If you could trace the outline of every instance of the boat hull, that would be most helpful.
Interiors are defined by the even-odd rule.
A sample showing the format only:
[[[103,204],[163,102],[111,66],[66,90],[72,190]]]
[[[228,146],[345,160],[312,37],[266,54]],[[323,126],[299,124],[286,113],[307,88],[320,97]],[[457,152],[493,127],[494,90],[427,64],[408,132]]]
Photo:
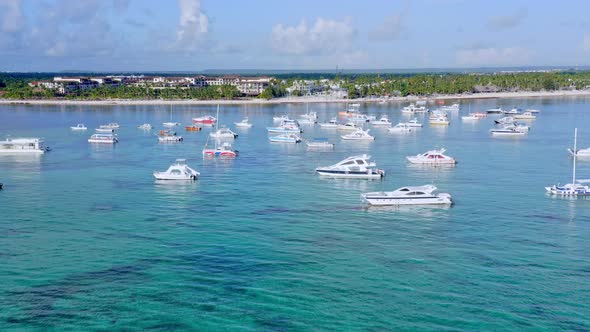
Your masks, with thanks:
[[[372,206],[388,206],[411,205],[452,205],[453,203],[450,194],[440,194],[435,196],[419,197],[414,197],[410,198],[406,197],[394,197],[388,196],[384,193],[368,193],[366,194],[362,194],[361,197],[366,203]]]
[[[359,172],[351,171],[343,171],[323,169],[316,169],[316,172],[320,175],[325,177],[338,178],[343,178],[366,179],[379,179],[383,178],[385,174],[383,171],[375,172],[370,172],[363,171],[365,172],[357,171]]]

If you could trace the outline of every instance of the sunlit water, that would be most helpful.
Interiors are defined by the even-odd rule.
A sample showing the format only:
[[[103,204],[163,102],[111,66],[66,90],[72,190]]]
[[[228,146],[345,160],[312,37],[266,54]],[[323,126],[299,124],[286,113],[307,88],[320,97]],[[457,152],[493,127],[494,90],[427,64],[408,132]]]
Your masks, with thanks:
[[[171,120],[189,124],[192,117],[215,113],[215,106],[140,106],[0,106],[0,135],[43,137],[53,151],[39,157],[0,156],[0,181],[6,185],[0,197],[0,330],[88,330],[92,329],[213,330],[415,330],[590,329],[590,200],[555,199],[545,195],[543,186],[571,181],[571,159],[565,149],[572,146],[574,126],[580,128],[580,147],[590,147],[590,99],[558,99],[482,100],[463,102],[461,113],[453,113],[450,127],[420,129],[408,134],[389,134],[386,129],[373,128],[374,142],[347,142],[340,139],[341,132],[306,126],[304,138],[326,137],[336,144],[334,152],[310,152],[304,144],[291,145],[268,143],[265,127],[272,124],[272,115],[288,114],[295,117],[306,112],[306,105],[221,106],[220,121],[230,127],[247,115],[255,127],[240,131],[234,145],[241,153],[235,160],[202,160],[201,153],[210,129],[192,133],[177,129],[186,140],[179,144],[160,144],[154,135],[135,128],[146,121],[155,125]],[[358,195],[363,192],[431,183],[454,196],[456,204],[450,208],[362,209]],[[459,116],[498,105],[510,109],[513,105],[542,109],[528,136],[517,139],[489,137],[494,116],[475,123],[462,123]],[[352,154],[369,153],[388,174],[383,181],[321,179],[314,172],[315,166],[330,165]],[[184,158],[202,174],[196,183],[155,183],[151,172],[165,169],[177,158]],[[68,127],[83,122],[90,128],[116,120],[122,125],[117,146],[95,146],[86,141],[91,132],[72,132]],[[453,168],[410,167],[404,157],[442,146],[460,162]],[[399,104],[363,105],[361,111],[378,116],[386,112],[394,123],[403,118]],[[341,104],[309,105],[325,122],[346,107]],[[579,178],[590,177],[590,163],[579,162]]]

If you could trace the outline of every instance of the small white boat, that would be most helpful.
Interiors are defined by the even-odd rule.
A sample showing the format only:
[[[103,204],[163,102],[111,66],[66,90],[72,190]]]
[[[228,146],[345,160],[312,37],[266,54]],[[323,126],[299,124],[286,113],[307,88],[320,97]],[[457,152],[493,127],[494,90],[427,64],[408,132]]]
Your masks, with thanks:
[[[349,121],[356,122],[370,122],[371,120],[368,115],[363,114],[359,113],[357,114],[353,114],[353,115],[349,117]]]
[[[315,138],[311,141],[306,141],[307,146],[310,150],[314,149],[321,150],[326,150],[333,149],[335,145],[334,144],[329,142],[327,138]]]
[[[279,116],[274,116],[273,119],[274,122],[293,121],[289,118],[289,116],[287,115],[283,115]]]
[[[395,127],[388,128],[388,132],[393,133],[403,133],[410,132],[412,128],[405,123],[399,123],[394,126]]]
[[[438,117],[431,118],[429,119],[429,123],[432,125],[449,125],[450,123],[448,117],[444,116],[436,116]]]
[[[182,136],[178,136],[176,132],[171,130],[160,130],[158,138],[159,142],[179,142],[183,141],[183,137]]]
[[[452,165],[456,164],[456,160],[452,157],[445,155],[444,156],[445,148],[438,150],[431,150],[424,153],[413,156],[407,156],[406,159],[410,162],[414,164],[418,164],[441,165]]]
[[[316,172],[320,175],[328,177],[339,178],[373,179],[380,179],[385,175],[385,171],[378,169],[375,162],[370,161],[371,156],[364,154],[363,155],[353,156],[347,158],[331,166],[321,167],[316,168]]]
[[[373,136],[369,135],[369,129],[365,130],[359,129],[358,130],[352,133],[346,135],[342,135],[341,138],[345,140],[372,140],[376,139]]]
[[[116,136],[112,134],[106,134],[96,133],[91,136],[88,140],[88,142],[93,143],[100,143],[113,144],[118,142],[118,140]]]
[[[101,127],[97,128],[94,130],[98,133],[112,133],[116,130],[109,128],[99,128]]]
[[[549,194],[561,196],[568,196],[572,197],[581,196],[590,196],[590,186],[584,184],[586,183],[590,183],[590,180],[580,180],[576,179],[576,164],[577,158],[573,158],[572,175],[572,183],[564,185],[553,185],[549,187],[545,187],[545,189]],[[570,149],[570,153],[573,153],[573,151],[577,151],[577,128],[575,128],[574,135],[574,147],[572,152]]]
[[[508,111],[505,111],[502,113],[507,114],[513,115],[515,114],[519,114],[521,110],[517,108],[512,108],[512,109]]]
[[[358,126],[353,122],[348,122],[346,123],[338,126],[339,131],[340,130],[357,130],[361,128]]]
[[[280,125],[276,127],[268,127],[266,128],[269,133],[301,133],[303,132],[297,121],[293,120],[283,120]]]
[[[477,121],[481,119],[482,118],[469,114],[471,115],[465,116],[463,116],[461,117],[462,121]]]
[[[308,120],[314,122],[314,123],[317,122],[318,117],[316,112],[310,111],[305,114],[304,114],[299,117],[303,120]]]
[[[573,157],[574,155],[578,158],[590,158],[590,148],[582,149],[578,149],[576,153],[574,153],[574,150],[568,148],[567,150]]]
[[[451,205],[453,204],[451,195],[447,193],[433,193],[437,188],[432,185],[425,185],[423,186],[416,186],[402,187],[390,192],[371,192],[361,194],[361,199],[369,205],[378,206],[405,205]]]
[[[234,123],[236,127],[241,128],[251,128],[253,124],[249,123],[249,119],[247,117],[242,120],[242,121]]]
[[[139,126],[138,125],[138,129],[147,130],[151,130],[153,128],[151,124],[147,123],[145,123],[143,124]]]
[[[515,119],[524,120],[532,120],[536,119],[536,117],[532,112],[528,111],[520,114],[516,114],[512,117]]]
[[[527,124],[520,123],[516,123],[512,126],[518,131],[527,131],[527,133],[530,129],[530,126],[525,125]]]
[[[269,139],[270,142],[279,143],[298,143],[302,141],[301,137],[298,135],[291,133],[285,133],[287,134],[282,134],[274,136],[270,136]]]
[[[153,176],[158,180],[196,180],[200,174],[200,173],[193,169],[189,167],[186,163],[186,159],[177,159],[166,171],[162,172],[153,171]]]
[[[497,136],[516,137],[523,136],[527,134],[527,131],[519,130],[517,130],[515,126],[511,125],[503,128],[490,130],[490,132],[493,136]]]
[[[415,128],[419,128],[423,127],[423,124],[419,122],[417,118],[414,118],[409,121],[405,123],[410,127]]]
[[[209,126],[212,126],[216,124],[218,118],[208,115],[204,116],[195,118],[192,119],[193,123]]]
[[[540,113],[542,111],[535,109],[527,109],[526,111],[531,113],[536,114]]]
[[[98,128],[109,129],[116,129],[120,128],[119,124],[117,123],[110,123],[106,125],[102,125]]]
[[[162,125],[165,127],[171,128],[172,127],[178,126],[181,124],[177,122],[164,122]]]
[[[315,120],[308,119],[302,118],[303,119],[299,119],[298,122],[303,125],[313,125],[317,123]]]
[[[337,129],[340,125],[336,118],[332,118],[331,120],[325,123],[321,123],[318,125],[322,128],[330,128]]]
[[[50,150],[49,148],[44,146],[44,141],[40,138],[8,138],[3,141],[0,141],[0,154],[6,153],[11,154],[19,154],[23,153],[28,154],[42,154]]]
[[[513,124],[515,121],[514,117],[510,116],[507,116],[494,121],[496,124],[509,125]]]
[[[232,131],[228,128],[219,128],[219,129],[212,133],[210,133],[210,137],[212,138],[219,139],[234,139],[238,137],[238,134]]]
[[[451,105],[443,105],[439,107],[440,110],[447,111],[453,111],[455,112],[460,110],[460,105],[457,103],[455,103]]]
[[[376,126],[391,126],[392,124],[389,120],[387,116],[388,115],[382,115],[379,120],[371,121],[371,125]]]
[[[71,130],[78,131],[84,131],[88,129],[84,124],[78,124],[75,126],[70,126]]]
[[[491,108],[493,109],[489,109],[485,112],[488,114],[500,114],[504,113],[504,109],[503,111],[502,108]]]

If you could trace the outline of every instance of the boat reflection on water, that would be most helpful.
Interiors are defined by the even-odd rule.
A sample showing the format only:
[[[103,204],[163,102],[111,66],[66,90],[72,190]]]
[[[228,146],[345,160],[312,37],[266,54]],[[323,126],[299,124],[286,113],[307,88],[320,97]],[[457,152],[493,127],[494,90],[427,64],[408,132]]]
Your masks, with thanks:
[[[193,197],[197,190],[199,181],[189,180],[177,180],[173,181],[165,180],[154,180],[154,186],[156,193],[163,195],[167,197],[174,197],[175,204],[180,204],[178,203],[185,202],[184,206],[189,206],[191,197]],[[171,204],[168,200],[165,204]],[[186,201],[182,200],[186,197]]]
[[[412,171],[413,175],[419,176],[419,177],[427,179],[438,179],[442,177],[447,177],[452,174],[456,166],[455,164],[440,164],[434,165],[430,164],[416,164],[408,163],[407,168]]]
[[[41,161],[45,154],[34,154],[18,153],[12,154],[8,153],[4,153],[0,155],[0,169],[15,169],[19,171],[26,172],[41,172]]]
[[[417,219],[428,219],[428,220],[436,218],[437,219],[448,216],[448,212],[451,208],[451,205],[399,205],[379,206],[375,206],[371,205],[361,204],[362,208],[368,213],[383,213],[389,215],[393,212],[398,213],[404,213],[411,214],[417,216]]]

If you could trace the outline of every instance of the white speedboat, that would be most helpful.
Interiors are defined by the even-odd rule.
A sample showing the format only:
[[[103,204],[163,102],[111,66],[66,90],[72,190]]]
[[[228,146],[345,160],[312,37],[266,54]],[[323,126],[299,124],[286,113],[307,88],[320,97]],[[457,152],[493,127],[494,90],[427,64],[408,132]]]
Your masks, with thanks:
[[[91,136],[88,140],[88,142],[93,143],[98,143],[113,144],[118,142],[118,140],[116,136],[112,134],[106,134],[96,133]]]
[[[179,142],[183,141],[183,137],[182,136],[178,136],[176,132],[171,130],[160,130],[158,138],[159,142]]]
[[[333,149],[335,145],[334,144],[329,142],[327,138],[314,138],[314,139],[310,141],[306,141],[306,144],[309,150],[329,150]]]
[[[512,117],[515,119],[524,120],[532,120],[536,119],[536,117],[532,112],[528,111],[518,114],[516,114]]]
[[[462,121],[477,121],[481,119],[482,118],[469,114],[471,115],[465,116],[463,116],[461,117]]]
[[[200,174],[200,173],[193,169],[189,167],[186,163],[186,159],[177,159],[166,171],[162,172],[153,171],[153,176],[158,180],[196,180]]]
[[[408,106],[402,108],[401,111],[402,113],[409,114],[420,113],[424,113],[428,112],[428,109],[424,106],[417,106],[413,103]]]
[[[378,169],[375,162],[370,161],[371,157],[369,155],[363,154],[364,155],[352,156],[347,158],[333,165],[325,167],[320,167],[316,168],[316,172],[320,175],[328,177],[339,178],[375,179],[380,179],[385,175],[385,171]]]
[[[138,129],[147,130],[151,130],[153,128],[151,124],[147,123],[145,123],[143,124],[139,126],[138,125]]]
[[[329,121],[325,123],[321,123],[318,125],[322,128],[330,128],[337,129],[340,125],[336,118],[334,117]]]
[[[314,122],[314,123],[317,122],[318,117],[316,112],[310,111],[305,114],[304,114],[299,117],[303,120],[306,120]]]
[[[582,149],[578,149],[576,153],[574,153],[574,150],[567,148],[568,152],[573,156],[575,155],[578,158],[590,158],[590,148]]]
[[[70,126],[71,130],[78,131],[84,131],[88,129],[84,124],[78,124],[75,126]]]
[[[243,128],[251,128],[253,124],[249,123],[249,119],[247,117],[242,120],[242,121],[234,123],[236,127]]]
[[[280,125],[276,127],[268,127],[266,128],[269,133],[301,133],[303,132],[297,121],[293,120],[283,120]]]
[[[116,130],[115,129],[109,128],[103,128],[100,127],[95,129],[95,131],[98,133],[112,133]]]
[[[487,110],[486,113],[489,114],[500,114],[504,113],[504,109],[503,111],[502,108],[498,107],[500,108],[492,108]]]
[[[413,156],[407,156],[406,159],[410,162],[414,164],[419,164],[442,165],[452,165],[456,164],[456,160],[452,157],[445,155],[444,156],[445,148],[438,150],[431,150],[424,153]]]
[[[228,128],[219,128],[219,129],[212,133],[210,133],[210,137],[212,138],[219,139],[234,139],[238,137],[238,134],[232,131]]]
[[[440,110],[447,111],[453,111],[455,112],[460,110],[460,105],[457,103],[455,103],[451,105],[443,105],[439,107]]]
[[[402,187],[393,191],[387,192],[371,192],[361,194],[361,199],[370,205],[377,206],[406,205],[451,205],[453,204],[451,195],[447,193],[433,193],[437,188],[432,185],[426,185],[422,186],[416,186]]]
[[[364,114],[358,113],[359,114],[355,114],[349,117],[349,121],[356,122],[370,122],[371,120],[372,119],[368,116]]]
[[[449,125],[450,123],[448,117],[444,116],[438,116],[429,119],[429,123],[432,125]]]
[[[301,137],[298,135],[291,133],[284,133],[286,134],[282,134],[274,136],[270,136],[269,139],[270,142],[279,143],[298,143],[302,141]]]
[[[513,124],[515,121],[514,117],[510,116],[507,116],[494,121],[496,124],[509,125]]]
[[[352,133],[346,135],[342,135],[341,138],[345,140],[372,140],[376,139],[373,136],[369,135],[369,129],[365,130],[359,129],[358,130]]]
[[[274,122],[293,121],[289,118],[289,116],[287,115],[283,115],[279,116],[274,116],[273,119]]]
[[[165,127],[171,128],[172,127],[178,126],[181,124],[177,122],[164,122],[162,125]]]
[[[414,118],[409,121],[405,123],[410,127],[415,128],[419,128],[423,127],[423,124],[419,122],[417,118]]]
[[[540,113],[541,111],[537,109],[527,109],[526,111],[531,113],[536,114]]]
[[[308,119],[304,118],[302,118],[298,120],[299,123],[303,125],[313,125],[317,123],[315,120]]]
[[[545,187],[546,192],[553,195],[564,196],[590,196],[590,186],[584,184],[586,183],[590,183],[590,180],[580,180],[576,179],[576,164],[577,158],[573,158],[572,177],[572,183],[567,184],[563,185],[553,185],[549,187]],[[569,152],[577,151],[577,128],[575,128],[574,135],[574,150]]]
[[[512,108],[512,109],[508,111],[505,111],[502,113],[507,114],[513,115],[515,114],[519,114],[521,110],[518,108]]]
[[[520,123],[516,123],[512,125],[514,126],[514,128],[518,131],[527,131],[527,133],[530,129],[530,126],[525,125],[527,124]]]
[[[388,127],[392,125],[387,116],[388,115],[382,115],[379,120],[371,121],[371,125],[376,126],[386,126]]]
[[[212,126],[216,124],[217,120],[217,118],[210,115],[208,115],[204,116],[195,118],[192,119],[193,123],[199,124],[207,126]]]
[[[493,136],[497,136],[516,137],[523,136],[527,134],[527,131],[522,130],[518,130],[515,126],[511,125],[498,129],[494,129],[490,130],[490,132]]]
[[[50,150],[49,148],[44,146],[44,141],[40,138],[8,138],[0,142],[0,154],[6,153],[11,154],[11,153],[18,154],[24,153],[25,154],[42,154],[45,152]]]
[[[412,128],[405,123],[399,123],[394,126],[395,127],[388,128],[388,132],[393,133],[403,133],[410,132]]]
[[[340,130],[357,130],[361,128],[358,126],[353,122],[348,122],[346,123],[338,126],[339,131]]]
[[[120,128],[120,125],[117,123],[110,123],[106,125],[101,125],[100,128],[109,129],[116,129]]]

